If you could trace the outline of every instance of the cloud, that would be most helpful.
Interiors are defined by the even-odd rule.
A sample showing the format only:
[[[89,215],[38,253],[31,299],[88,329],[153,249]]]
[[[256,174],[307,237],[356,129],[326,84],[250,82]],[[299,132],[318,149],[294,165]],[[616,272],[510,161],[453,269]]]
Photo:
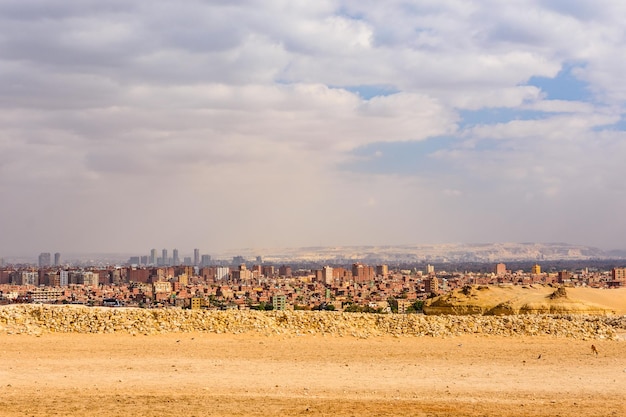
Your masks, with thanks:
[[[0,253],[89,249],[111,251],[190,245],[207,251],[246,246],[293,246],[314,244],[405,243],[445,241],[548,240],[561,233],[578,242],[602,245],[621,244],[617,238],[602,239],[626,227],[612,208],[602,208],[602,225],[590,221],[598,209],[588,199],[626,203],[620,157],[624,152],[623,116],[626,90],[622,87],[625,7],[618,1],[599,1],[591,11],[585,2],[528,1],[467,3],[456,0],[404,2],[192,1],[182,4],[167,0],[125,2],[52,0],[27,2],[4,1],[0,6],[0,190],[6,198],[0,213],[0,227],[5,237]],[[490,221],[497,222],[503,233],[485,233]],[[568,222],[577,224],[580,236],[567,228]],[[506,202],[495,214],[492,202]]]

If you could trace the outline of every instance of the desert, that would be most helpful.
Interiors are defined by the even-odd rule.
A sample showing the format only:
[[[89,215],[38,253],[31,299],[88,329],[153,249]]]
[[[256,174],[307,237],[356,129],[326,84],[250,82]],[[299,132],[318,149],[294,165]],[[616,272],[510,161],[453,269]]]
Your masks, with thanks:
[[[177,414],[193,416],[280,415],[363,416],[395,415],[406,416],[625,416],[626,350],[624,318],[621,314],[501,315],[418,315],[317,312],[281,312],[115,309],[68,306],[14,305],[0,308],[0,416],[41,416],[64,415],[106,416],[120,415],[163,416]],[[592,293],[596,305],[620,307],[620,292]],[[570,298],[586,298],[582,291],[571,291]]]

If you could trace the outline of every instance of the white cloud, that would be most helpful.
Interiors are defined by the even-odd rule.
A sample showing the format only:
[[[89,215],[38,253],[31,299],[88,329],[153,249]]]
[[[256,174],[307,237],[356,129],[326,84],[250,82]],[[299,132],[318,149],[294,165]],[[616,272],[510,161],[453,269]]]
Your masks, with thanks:
[[[620,155],[624,155],[624,133],[610,129],[624,113],[624,5],[620,1],[580,2],[519,1],[470,3],[456,0],[403,2],[266,1],[175,2],[164,0],[130,2],[6,1],[0,5],[0,189],[8,197],[0,213],[0,228],[6,237],[0,253],[34,250],[24,231],[35,231],[51,250],[123,250],[186,244],[214,249],[254,245],[280,246],[316,244],[375,243],[371,235],[389,243],[459,240],[530,240],[528,233],[543,216],[566,230],[565,221],[583,222],[594,213],[592,203],[579,203],[579,214],[556,215],[573,206],[564,200],[582,194],[626,203]],[[416,176],[350,172],[346,167],[360,147],[425,140],[440,136],[457,138],[453,145],[428,153],[440,164]],[[572,75],[589,84],[590,101],[551,100],[540,88],[526,85],[532,77],[553,77],[574,63]],[[497,108],[538,113],[536,120],[480,121],[464,129],[459,113]],[[347,87],[387,85],[398,93],[364,99]],[[489,211],[488,197],[519,201],[520,208],[509,206],[494,217]],[[512,235],[484,234],[484,224],[493,219]],[[368,163],[386,161],[394,152],[379,150]],[[530,208],[524,195],[551,202]],[[598,243],[600,235],[590,226],[581,228]],[[621,222],[606,208],[606,224]],[[86,230],[105,239],[91,240],[83,235]]]

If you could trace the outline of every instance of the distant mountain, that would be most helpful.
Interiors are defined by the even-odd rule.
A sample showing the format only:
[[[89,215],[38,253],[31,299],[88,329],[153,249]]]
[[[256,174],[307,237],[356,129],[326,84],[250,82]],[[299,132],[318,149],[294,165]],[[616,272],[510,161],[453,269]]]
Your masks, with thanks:
[[[626,251],[605,251],[592,247],[562,243],[494,243],[456,244],[411,245],[385,246],[360,246],[324,247],[249,249],[239,251],[237,254],[246,257],[262,256],[264,262],[271,262],[305,261],[338,263],[354,261],[375,262],[493,262],[530,261],[581,260],[621,259],[626,257]]]
[[[348,264],[354,262],[362,262],[372,265],[382,263],[396,264],[401,263],[451,263],[474,262],[480,263],[544,261],[559,261],[610,260],[626,259],[626,250],[606,251],[593,247],[563,243],[474,243],[468,244],[450,243],[444,244],[364,246],[344,246],[285,248],[253,248],[237,249],[226,252],[211,254],[213,260],[232,262],[234,256],[241,256],[249,262],[256,262],[256,257],[260,256],[264,262],[269,262],[273,264],[306,262],[336,264]],[[113,265],[126,263],[130,256],[146,255],[148,254],[96,253],[62,253],[62,263],[76,265]],[[36,264],[36,257],[5,257],[4,262],[14,264],[25,263]]]

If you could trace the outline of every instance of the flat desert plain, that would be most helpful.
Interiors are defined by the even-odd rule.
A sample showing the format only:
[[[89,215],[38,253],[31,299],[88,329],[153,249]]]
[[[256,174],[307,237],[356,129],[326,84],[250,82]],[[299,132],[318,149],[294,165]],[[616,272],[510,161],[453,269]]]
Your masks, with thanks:
[[[255,334],[230,335],[201,333],[177,333],[154,336],[134,336],[123,334],[80,334],[0,335],[0,415],[5,416],[172,416],[272,416],[276,415],[355,416],[626,416],[626,341],[585,341],[545,336],[522,337],[467,336],[447,338],[411,337],[375,337],[366,339],[332,336],[263,336]],[[597,346],[598,356],[592,353],[591,344]]]

